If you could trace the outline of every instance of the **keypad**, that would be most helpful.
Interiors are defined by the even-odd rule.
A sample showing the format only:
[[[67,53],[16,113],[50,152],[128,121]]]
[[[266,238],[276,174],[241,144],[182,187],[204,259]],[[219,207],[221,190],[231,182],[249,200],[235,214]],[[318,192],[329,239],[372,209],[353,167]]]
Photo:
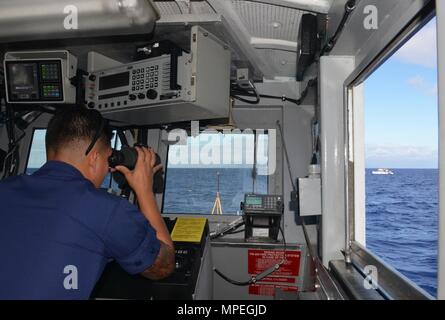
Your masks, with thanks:
[[[281,197],[273,196],[265,196],[263,197],[262,198],[262,203],[260,204],[253,204],[249,205],[249,207],[254,209],[258,209],[275,210],[277,207],[277,203],[281,202]]]
[[[151,89],[155,89],[159,87],[159,65],[155,65],[153,66],[147,66],[141,67],[135,66],[131,71],[130,77],[130,81],[131,95],[136,95],[140,99],[146,98],[146,94],[147,90]],[[125,100],[123,101],[115,101],[111,103],[98,104],[97,107],[99,109],[121,107],[126,106],[132,103]],[[142,93],[144,98],[140,98],[142,95]]]
[[[159,85],[159,65],[152,66],[143,68],[137,68],[132,71],[132,91],[137,91],[149,89],[156,89]]]
[[[51,81],[58,80],[59,78],[59,71],[58,64],[50,63],[46,64],[41,64],[41,76],[43,81]]]
[[[43,97],[48,98],[60,98],[61,91],[59,85],[43,85],[42,88],[43,93]]]

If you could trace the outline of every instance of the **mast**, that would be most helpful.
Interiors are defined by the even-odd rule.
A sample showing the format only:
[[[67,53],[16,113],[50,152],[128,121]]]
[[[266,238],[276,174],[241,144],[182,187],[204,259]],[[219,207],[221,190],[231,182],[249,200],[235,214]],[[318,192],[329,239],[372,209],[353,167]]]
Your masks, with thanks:
[[[217,190],[216,197],[211,213],[211,215],[222,215],[223,213],[220,195],[220,172],[217,172]]]

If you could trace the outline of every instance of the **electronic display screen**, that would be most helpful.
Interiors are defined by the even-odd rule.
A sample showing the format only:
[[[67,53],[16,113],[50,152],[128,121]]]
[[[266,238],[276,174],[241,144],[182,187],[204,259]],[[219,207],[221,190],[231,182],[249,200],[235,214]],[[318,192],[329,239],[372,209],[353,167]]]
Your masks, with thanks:
[[[8,96],[9,102],[23,102],[58,101],[63,101],[63,87],[62,78],[61,61],[55,60],[36,60],[32,61],[6,61],[6,69]]]
[[[15,64],[10,66],[10,71],[12,75],[12,85],[16,88],[20,89],[21,88],[32,88],[35,84],[37,78],[36,69],[36,65],[31,63],[32,64]]]
[[[262,205],[262,198],[260,197],[246,197],[246,205]]]
[[[38,68],[38,64],[34,62],[18,62],[16,63],[11,63],[7,65],[8,87],[9,92],[11,100],[37,100],[39,97]]]
[[[101,77],[99,80],[99,90],[104,90],[121,87],[124,86],[128,86],[130,82],[130,73],[128,72],[122,72],[124,73],[120,73],[112,75]]]

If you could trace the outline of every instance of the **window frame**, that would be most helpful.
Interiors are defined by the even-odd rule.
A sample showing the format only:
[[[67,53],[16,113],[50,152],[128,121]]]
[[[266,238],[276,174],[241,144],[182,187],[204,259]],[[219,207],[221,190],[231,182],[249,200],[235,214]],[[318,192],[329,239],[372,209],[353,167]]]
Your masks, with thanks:
[[[358,141],[355,137],[356,129],[354,120],[357,115],[354,107],[361,108],[360,113],[364,113],[363,100],[363,94],[362,87],[365,80],[403,46],[408,40],[425,26],[436,14],[434,1],[422,9],[389,43],[368,64],[358,66],[344,84],[344,98],[345,156],[344,168],[345,172],[345,204],[346,242],[349,249],[349,259],[353,266],[366,278],[366,267],[371,265],[377,267],[378,275],[379,292],[387,299],[401,299],[430,300],[435,299],[430,294],[390,265],[366,248],[357,238],[361,238],[365,235],[357,235],[358,222],[366,221],[366,211],[360,211],[356,202],[357,196],[355,192],[358,184],[363,183],[358,176],[365,173],[357,173],[355,163],[355,151],[361,148]],[[359,201],[365,201],[365,195],[358,195]],[[365,193],[365,188],[358,187]]]
[[[192,216],[207,217],[217,217],[217,215],[206,214],[192,213],[172,213],[164,212],[166,188],[167,183],[169,154],[170,149],[170,145],[168,145],[166,155],[164,179],[164,187],[162,197],[161,212],[163,216],[170,217]],[[275,178],[276,172],[271,175],[267,175],[267,190],[268,194],[275,194]],[[269,129],[258,129],[251,129],[256,140],[257,135],[256,132],[258,130],[263,130],[263,134],[267,135],[269,139],[270,135]],[[228,213],[224,212],[222,216],[236,218],[242,216],[235,213]],[[275,150],[277,159],[279,149],[278,142]],[[255,141],[255,147],[254,152],[256,155],[257,149],[257,144]],[[216,132],[224,134],[223,130],[215,130]],[[254,154],[254,164],[256,164],[257,158]],[[245,129],[235,128],[241,130],[241,135]],[[200,132],[200,134],[211,134],[204,132]],[[275,171],[279,170],[278,166]],[[189,133],[188,137],[190,137],[190,131]],[[269,140],[268,141],[268,148],[269,146]],[[270,157],[268,156],[268,162]],[[222,217],[219,214],[218,217]]]

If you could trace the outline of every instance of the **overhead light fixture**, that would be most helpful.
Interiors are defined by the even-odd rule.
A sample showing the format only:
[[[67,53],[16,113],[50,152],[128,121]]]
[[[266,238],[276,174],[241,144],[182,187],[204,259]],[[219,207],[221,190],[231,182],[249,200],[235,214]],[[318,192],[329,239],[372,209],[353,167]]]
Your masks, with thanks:
[[[281,27],[283,25],[279,22],[273,22],[272,24],[273,28],[277,29]]]
[[[46,39],[59,39],[85,37],[107,36],[151,33],[154,28],[155,22],[161,17],[152,0],[30,0],[0,0],[0,43]]]

